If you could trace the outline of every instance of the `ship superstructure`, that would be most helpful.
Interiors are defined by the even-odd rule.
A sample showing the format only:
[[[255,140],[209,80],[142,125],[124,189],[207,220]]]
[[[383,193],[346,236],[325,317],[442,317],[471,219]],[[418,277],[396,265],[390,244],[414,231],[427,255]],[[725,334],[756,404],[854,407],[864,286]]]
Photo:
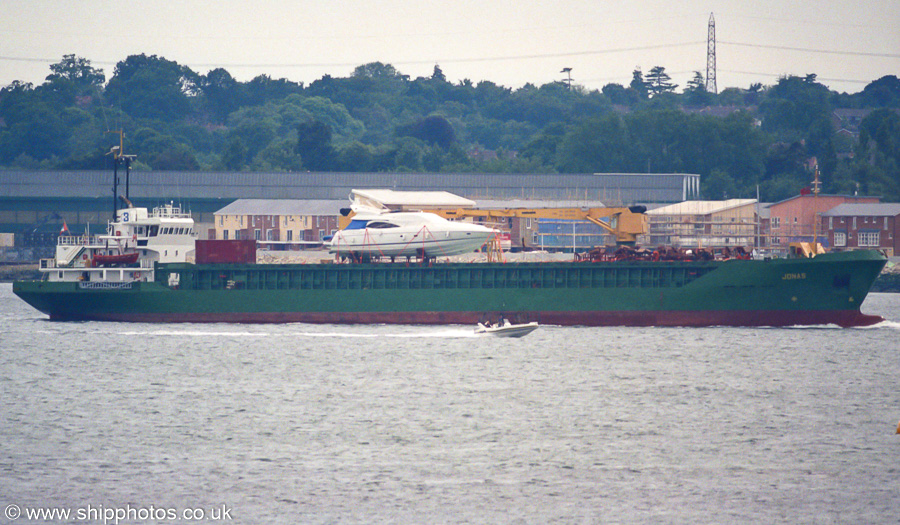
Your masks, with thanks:
[[[170,203],[151,209],[133,206],[116,210],[115,220],[109,222],[105,233],[92,235],[87,232],[83,235],[60,235],[54,258],[41,260],[39,270],[44,273],[46,281],[78,282],[90,287],[134,282],[154,280],[154,267],[156,263],[173,263],[186,262],[194,247],[196,235],[191,214]]]

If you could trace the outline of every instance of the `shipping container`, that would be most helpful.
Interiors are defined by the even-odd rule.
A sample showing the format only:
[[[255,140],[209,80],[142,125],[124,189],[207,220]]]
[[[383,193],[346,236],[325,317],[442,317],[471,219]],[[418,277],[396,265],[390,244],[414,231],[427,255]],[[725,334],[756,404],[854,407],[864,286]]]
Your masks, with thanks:
[[[252,264],[256,262],[256,250],[257,244],[255,240],[197,240],[195,246],[195,257],[197,264],[233,263],[238,264]]]

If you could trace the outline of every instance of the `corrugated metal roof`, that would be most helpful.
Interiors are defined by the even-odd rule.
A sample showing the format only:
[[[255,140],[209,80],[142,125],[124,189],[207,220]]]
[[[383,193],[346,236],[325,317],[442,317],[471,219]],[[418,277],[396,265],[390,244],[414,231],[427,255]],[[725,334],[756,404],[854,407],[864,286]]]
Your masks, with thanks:
[[[721,212],[734,208],[753,204],[757,203],[756,199],[729,199],[722,201],[687,201],[651,210],[647,212],[650,215],[704,215]]]
[[[824,216],[842,216],[846,217],[857,216],[884,216],[891,217],[900,215],[900,203],[872,203],[850,204],[841,204],[822,214]]]
[[[334,216],[338,215],[342,207],[347,207],[347,201],[331,200],[269,199],[239,199],[215,212],[216,215],[294,215],[317,216]]]
[[[691,195],[686,188],[696,184],[700,175],[679,173],[665,174],[618,173],[545,174],[541,173],[334,173],[314,172],[282,173],[218,172],[150,172],[131,172],[130,191],[131,199],[204,199],[209,200],[254,198],[261,199],[347,199],[352,188],[381,188],[411,191],[428,191],[441,190],[474,200],[481,198],[499,199],[596,200],[612,203],[680,202]],[[107,198],[111,196],[112,173],[108,171],[46,171],[0,170],[0,195],[15,198]],[[120,174],[120,180],[124,183],[124,174]]]

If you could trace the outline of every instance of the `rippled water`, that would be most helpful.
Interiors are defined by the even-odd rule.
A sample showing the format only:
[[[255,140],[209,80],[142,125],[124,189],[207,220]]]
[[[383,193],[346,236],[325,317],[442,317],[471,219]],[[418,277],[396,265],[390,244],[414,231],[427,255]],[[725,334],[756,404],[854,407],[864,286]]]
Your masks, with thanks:
[[[83,508],[226,509],[234,523],[896,523],[900,514],[900,435],[895,434],[900,416],[900,295],[873,294],[863,308],[891,319],[872,328],[691,329],[543,327],[519,341],[474,336],[470,327],[266,325],[170,325],[50,322],[12,295],[10,284],[0,288],[0,506]]]

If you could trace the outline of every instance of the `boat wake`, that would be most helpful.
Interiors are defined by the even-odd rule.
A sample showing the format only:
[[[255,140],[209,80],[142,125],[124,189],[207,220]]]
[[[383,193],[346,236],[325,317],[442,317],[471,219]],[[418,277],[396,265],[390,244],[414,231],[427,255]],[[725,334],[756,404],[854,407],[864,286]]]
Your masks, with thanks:
[[[121,335],[129,336],[190,337],[245,337],[252,338],[293,337],[326,338],[397,338],[401,339],[422,338],[460,338],[477,337],[473,330],[461,329],[446,329],[432,332],[422,331],[395,333],[371,333],[302,331],[298,332],[285,331],[271,332],[233,331],[171,330],[127,331],[117,332]]]
[[[306,337],[332,337],[355,338],[395,338],[402,339],[425,338],[456,338],[475,337],[476,335],[473,331],[467,330],[442,330],[444,331],[430,332],[390,333],[377,333],[373,334],[349,333],[309,332],[304,332],[284,335]]]
[[[900,330],[900,322],[887,320],[880,322],[873,325],[862,327],[856,327],[859,329],[881,329]]]

